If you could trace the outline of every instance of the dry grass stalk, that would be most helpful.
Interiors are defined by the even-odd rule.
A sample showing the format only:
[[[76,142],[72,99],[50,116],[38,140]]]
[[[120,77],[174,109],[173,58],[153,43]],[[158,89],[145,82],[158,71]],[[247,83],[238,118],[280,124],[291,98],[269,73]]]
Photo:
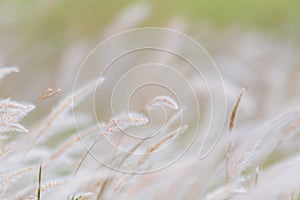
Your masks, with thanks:
[[[94,133],[98,130],[99,130],[99,126],[97,125],[96,125],[83,132],[79,137],[79,135],[75,135],[75,136],[69,139],[63,143],[58,148],[49,158],[45,166],[44,167],[48,166],[50,163],[61,155],[68,149],[76,144],[82,139],[83,139],[88,136]]]
[[[145,105],[144,108],[146,111],[150,111],[153,108],[157,106],[165,106],[175,110],[179,109],[179,108],[176,102],[171,98],[167,96],[157,96]],[[144,140],[142,140],[135,145],[129,150],[130,153],[129,153],[124,156],[123,157],[118,164],[119,167],[124,164],[126,160],[130,157],[131,153],[133,153],[146,141]],[[165,124],[164,130],[168,130],[167,129],[177,118],[179,113],[177,113],[170,119],[166,125]],[[184,126],[180,128],[181,130],[178,129],[177,132],[177,136],[180,131],[180,133],[184,132],[187,127],[188,126]]]
[[[75,175],[77,174],[80,168],[87,157],[90,153],[90,152],[96,144],[98,141],[99,140],[98,137],[97,137],[89,148],[85,153],[81,159],[79,163],[75,169],[74,174]]]
[[[103,183],[100,188],[100,190],[97,195],[96,200],[101,200],[101,199],[104,195],[105,192],[109,185],[113,180],[113,178],[107,178]]]
[[[128,153],[124,156],[123,156],[118,164],[119,167],[123,165],[127,159],[131,156],[131,153],[134,153],[145,141],[146,140],[142,140],[135,145],[128,151],[130,153]]]
[[[39,97],[36,102],[38,103],[44,100],[57,94],[62,91],[60,90],[62,89],[58,89],[48,88],[47,89],[43,91]]]
[[[300,118],[298,118],[295,120],[289,125],[284,133],[281,137],[277,144],[276,145],[272,153],[273,154],[279,147],[290,134],[300,125]]]
[[[104,130],[98,130],[101,132],[99,132],[97,137],[93,142],[84,155],[75,170],[74,174],[77,174],[78,171],[86,158],[90,152],[99,140],[100,139],[107,136],[111,136],[121,131],[131,127],[136,127],[145,125],[149,123],[149,118],[142,114],[138,113],[131,112],[129,113],[122,113],[119,115],[111,119],[107,124],[103,124],[101,128],[99,128]]]
[[[186,129],[189,127],[187,125],[180,127],[169,134],[163,138],[154,145],[147,149],[144,156],[143,157],[138,163],[137,165],[138,167],[142,165],[145,161],[151,154],[153,152],[158,149],[164,144],[171,139],[186,131]]]
[[[236,102],[231,113],[230,121],[229,130],[232,131],[233,131],[234,126],[235,128],[235,123],[238,109],[243,95],[244,95],[245,91],[245,89],[243,88],[240,93]]]
[[[41,186],[42,172],[42,164],[40,164],[38,178],[38,184],[37,199],[40,200],[41,198]]]
[[[127,186],[125,185],[129,185],[130,180],[135,176],[132,174],[128,174],[126,175],[125,175],[121,181],[115,186],[112,192],[108,198],[109,200],[111,199],[115,199],[114,197],[118,195],[123,188]]]
[[[176,110],[179,108],[176,102],[171,98],[167,96],[157,96],[145,105],[144,108],[146,111],[150,111],[153,108],[157,106],[165,106],[170,108],[174,110]],[[130,153],[133,153],[146,141],[144,140],[142,140],[135,145],[128,151],[131,152],[127,154],[122,158],[118,164],[119,167],[129,158],[131,154]],[[177,113],[171,118],[165,126],[164,129],[165,130],[176,120],[180,113]]]
[[[245,89],[243,88],[240,93],[231,113],[230,119],[229,130],[230,135],[230,139],[227,150],[226,155],[226,182],[228,182],[230,181],[229,172],[229,164],[230,154],[232,150],[233,142],[233,130],[235,126],[235,124],[237,113],[242,97],[245,92]]]
[[[150,121],[147,117],[138,113],[133,113],[125,114],[127,113],[122,113],[116,117],[111,119],[108,123],[103,125],[103,133],[106,135],[112,135],[117,132],[133,126],[140,126],[145,125]],[[141,165],[145,160],[148,155],[156,149],[157,149],[163,144],[186,130],[188,126],[182,126],[158,142],[152,147],[147,150],[146,156],[137,164]],[[128,180],[129,180],[134,176],[131,174],[125,176],[114,188],[112,193],[109,198],[112,198],[112,195],[116,195],[119,192],[128,184]],[[172,101],[161,101],[166,98],[155,98],[155,101],[152,101],[151,106],[167,106],[173,109],[177,109],[178,108],[176,103],[172,103]],[[107,178],[102,184],[100,190],[97,195],[97,199],[102,199],[106,189],[114,182],[115,178]],[[131,154],[127,154],[122,157],[118,164],[119,167],[124,164],[126,160],[130,157]],[[145,140],[142,140],[135,145],[131,148],[130,152],[134,152],[143,144]],[[93,148],[97,141],[95,140],[94,142],[86,153],[81,161],[80,166],[92,148]],[[171,105],[167,105],[167,103],[170,104]],[[79,168],[75,171],[77,172]]]
[[[67,113],[72,109],[72,106],[74,106],[78,104],[93,91],[94,87],[97,85],[97,81],[92,81],[81,88],[75,92],[69,95],[63,100],[60,103],[51,113],[46,120],[37,133],[35,138],[31,144],[27,152],[29,152],[40,137],[40,136],[50,128],[54,122]]]

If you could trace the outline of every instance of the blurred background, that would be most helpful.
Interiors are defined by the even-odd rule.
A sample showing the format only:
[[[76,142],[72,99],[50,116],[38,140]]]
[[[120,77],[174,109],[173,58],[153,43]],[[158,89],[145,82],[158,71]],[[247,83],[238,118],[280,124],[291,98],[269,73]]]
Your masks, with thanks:
[[[283,110],[293,105],[298,101],[300,84],[298,80],[299,76],[299,70],[300,2],[296,0],[248,0],[244,1],[234,0],[187,0],[183,1],[175,0],[131,1],[127,0],[119,1],[112,1],[90,0],[86,1],[74,0],[54,0],[38,1],[0,0],[0,64],[5,66],[16,65],[21,67],[22,73],[8,79],[1,86],[1,96],[6,97],[11,97],[17,100],[23,99],[33,102],[46,87],[60,88],[67,93],[71,90],[77,69],[83,59],[92,48],[101,41],[112,35],[132,28],[150,26],[167,27],[181,31],[194,38],[205,47],[215,60],[223,75],[228,91],[228,97],[234,99],[240,88],[244,87],[251,94],[248,98],[246,113],[247,117],[272,116],[276,110]],[[265,99],[272,99],[271,103]],[[47,108],[46,104],[42,109]]]
[[[259,130],[254,136],[251,132],[277,116],[299,107],[300,85],[300,0],[164,0],[140,1],[124,0],[120,1],[84,0],[0,0],[0,66],[19,66],[21,72],[7,77],[0,84],[0,98],[11,98],[18,102],[35,102],[46,88],[62,89],[60,93],[38,104],[37,108],[23,123],[32,133],[38,126],[37,119],[47,116],[59,101],[72,92],[77,70],[88,53],[100,42],[113,35],[123,31],[141,27],[161,27],[170,28],[184,33],[196,40],[208,51],[217,65],[223,78],[226,96],[224,103],[221,93],[218,101],[227,105],[227,118],[242,87],[246,92],[239,107],[239,114],[237,120],[238,138],[237,143],[243,151],[254,146],[249,139],[262,136]],[[213,161],[211,166],[192,157],[199,149],[199,140],[188,153],[192,155],[178,165],[174,165],[168,178],[161,177],[172,186],[173,190],[161,191],[162,184],[152,184],[149,193],[145,194],[138,183],[128,194],[130,197],[140,193],[141,199],[167,193],[165,200],[178,192],[178,183],[187,185],[183,180],[198,179],[196,187],[192,188],[194,193],[186,192],[190,197],[202,190],[204,191],[214,187],[223,181],[224,174],[220,176],[218,166],[224,166],[223,160],[227,143],[226,136],[219,149],[219,164],[215,166]],[[75,134],[71,112],[56,124],[53,129],[47,132],[59,137],[50,140],[46,136],[37,147],[38,163],[45,158],[42,154],[46,143],[52,148],[65,138]],[[173,60],[195,89],[201,112],[201,120],[210,120],[210,99],[207,93],[191,71],[186,71],[182,64]],[[70,173],[70,166],[81,157],[83,150],[80,145],[76,152],[72,149],[71,154],[76,154],[74,160],[68,160],[63,157],[53,165],[53,177]],[[108,85],[98,100],[100,108],[100,121],[108,121],[111,116],[109,109],[113,84],[107,81]],[[127,63],[117,63],[106,79],[114,81],[124,73],[117,67],[134,66],[144,61],[144,51],[127,59]],[[152,97],[159,94],[160,90],[148,90],[132,93],[134,109],[138,110]],[[200,115],[192,101],[186,101],[185,107],[191,113],[186,122],[191,128],[196,127],[194,116]],[[85,129],[95,123],[93,109],[88,116],[80,112],[78,124]],[[291,136],[286,144],[282,158],[290,152],[299,152],[299,141]],[[170,82],[175,83],[176,95],[187,97],[189,93],[183,89],[183,84],[175,78],[170,77]],[[216,181],[206,185],[208,189],[203,189],[204,180],[213,180],[208,174],[215,169],[219,172],[215,174]],[[96,70],[86,70],[83,82],[89,82],[88,78],[100,72]],[[173,150],[167,152],[166,157],[182,148],[184,142],[188,145],[190,141],[184,139]],[[87,105],[94,109],[92,99],[83,101],[78,109],[87,109]],[[260,194],[266,191],[278,192],[276,188],[269,191],[269,183],[273,183],[273,174]],[[151,73],[145,73],[132,78],[128,82],[133,83]],[[20,135],[21,141],[30,142],[32,134]],[[268,143],[276,142],[279,135],[274,134],[267,138]],[[169,177],[176,178],[181,169],[183,179],[176,183]],[[122,44],[109,46],[108,53],[120,48]],[[184,167],[193,163],[195,159],[195,171]],[[111,147],[102,152],[110,158]],[[280,188],[289,186],[290,182],[281,182]],[[116,99],[125,104],[124,96],[120,95]],[[271,162],[262,160],[261,166],[268,166]],[[170,38],[166,38],[166,43],[176,43]],[[121,89],[131,86],[130,84],[121,84]],[[228,120],[224,127],[224,133],[228,130]],[[152,76],[164,79],[166,72],[159,76]],[[18,152],[24,152],[23,148],[20,144]],[[215,77],[204,77],[214,82]],[[244,152],[237,148],[238,155]],[[151,191],[153,185],[159,188]],[[169,63],[158,55],[159,59]],[[93,172],[86,168],[87,173]],[[153,119],[160,119],[154,115]],[[74,190],[72,184],[69,189]],[[296,178],[295,174],[289,176]]]

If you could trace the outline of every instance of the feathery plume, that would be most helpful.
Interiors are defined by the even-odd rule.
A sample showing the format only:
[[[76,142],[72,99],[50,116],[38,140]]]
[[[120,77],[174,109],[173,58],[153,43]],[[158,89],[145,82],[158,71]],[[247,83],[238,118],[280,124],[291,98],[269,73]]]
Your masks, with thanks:
[[[10,99],[0,100],[0,133],[4,133],[12,131],[23,132],[28,132],[28,131],[25,127],[18,123],[25,117],[25,116],[33,110],[35,109],[35,105],[23,103],[18,103]]]
[[[102,136],[111,136],[116,133],[131,127],[136,127],[145,125],[149,123],[149,118],[146,116],[142,114],[133,112],[129,112],[129,113],[124,112],[119,115],[113,118],[106,124],[102,124],[98,136],[91,145],[82,158],[79,163],[75,170],[74,174],[78,174],[77,173],[87,156],[90,152],[91,150]]]
[[[69,200],[87,200],[87,197],[91,196],[93,193],[87,192],[88,193],[83,193],[72,195],[74,196],[69,197]]]
[[[170,108],[173,110],[178,110],[179,108],[178,104],[170,97],[168,96],[157,96],[148,103],[144,106],[144,109],[147,111],[149,111],[155,107],[160,106],[162,106]]]
[[[146,125],[149,123],[149,118],[146,116],[140,113],[130,112],[128,113],[124,112],[119,115],[113,118],[105,125],[104,130],[105,128],[104,133],[108,135],[112,135],[113,134],[131,127],[136,127]]]
[[[32,186],[30,186],[26,188],[21,191],[20,191],[15,195],[14,200],[22,200],[26,198],[27,196],[27,199],[30,198],[36,199],[37,189],[31,185]],[[40,191],[43,192],[41,191],[45,192],[53,188],[61,185],[66,183],[68,181],[65,179],[59,179],[51,181],[44,183],[43,182],[40,186]]]
[[[0,80],[6,76],[7,75],[11,73],[18,73],[19,71],[18,67],[0,67]]]
[[[33,169],[33,166],[30,166],[28,167],[14,171],[9,173],[3,174],[0,175],[1,179],[0,183],[0,194],[4,194],[6,191],[16,179],[20,176]]]
[[[8,146],[1,149],[0,154],[0,158],[8,154],[12,149],[14,145],[15,144],[12,144]]]
[[[140,161],[138,162],[137,166],[139,166],[145,162],[146,158],[150,156],[152,152],[153,152],[158,149],[164,144],[171,139],[186,131],[188,127],[188,125],[183,125],[185,126],[180,127],[177,129],[173,131],[169,134],[163,138],[154,145],[147,149],[144,155]]]
[[[294,131],[296,130],[300,123],[300,117],[299,117],[291,123],[287,128],[284,133],[281,137],[273,150],[272,155],[275,152],[288,136],[289,135]]]
[[[93,81],[85,85],[75,92],[69,95],[59,103],[59,105],[54,109],[53,110],[44,123],[39,130],[35,138],[29,148],[27,152],[30,151],[36,142],[40,137],[48,128],[52,126],[53,123],[69,112],[72,108],[78,104],[91,93],[96,86],[98,82],[98,79],[97,81]],[[100,80],[104,82],[104,79]]]

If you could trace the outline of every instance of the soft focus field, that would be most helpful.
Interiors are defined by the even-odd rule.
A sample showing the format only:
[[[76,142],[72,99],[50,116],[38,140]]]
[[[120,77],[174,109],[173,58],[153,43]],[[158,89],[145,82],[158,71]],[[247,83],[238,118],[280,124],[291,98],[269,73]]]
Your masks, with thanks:
[[[226,199],[298,200],[300,196],[300,109],[299,105],[300,91],[300,2],[293,0],[240,1],[236,0],[223,1],[219,0],[191,1],[168,0],[140,1],[87,1],[73,0],[33,1],[1,0],[0,5],[0,190],[0,199],[157,199],[190,199],[213,200]],[[205,76],[214,92],[214,101],[211,101],[207,88],[194,70],[167,55],[154,53],[147,57],[147,50],[117,61],[104,76],[103,86],[95,89],[100,72],[105,68],[97,65],[97,59],[104,60],[119,49],[126,47],[126,42],[108,46],[102,54],[98,54],[87,66],[93,66],[80,72],[80,78],[74,87],[75,80],[80,64],[93,47],[107,38],[122,31],[143,27],[161,27],[170,28],[184,33],[198,41],[210,54],[217,65],[224,82],[224,92],[217,85],[217,76]],[[163,71],[143,71],[120,85],[116,96],[112,96],[118,79],[134,66],[150,62],[158,62],[172,67],[183,75],[196,93],[196,101],[178,78]],[[199,152],[210,117],[212,103],[217,125],[222,126],[222,115],[226,114],[222,135],[212,152],[203,159],[199,159]],[[97,161],[93,155],[99,156],[111,167],[125,171],[144,172],[167,163],[181,153],[192,140],[192,145],[179,160],[168,167],[153,173],[140,174],[126,173],[111,169]],[[156,85],[151,85],[131,94],[129,88],[141,80],[158,81],[162,80],[171,85],[177,95]],[[213,126],[211,134],[205,147],[207,152],[218,136],[218,127]],[[148,131],[159,130],[158,135],[148,140],[141,140],[124,134],[127,130],[138,137],[149,137]],[[171,38],[160,38],[162,43],[177,45]],[[117,112],[110,107],[113,98]],[[182,105],[177,100],[175,95],[184,101]],[[117,146],[128,153],[117,151]],[[179,117],[182,108],[184,120]],[[226,113],[221,110],[226,104]],[[92,145],[89,155],[86,151]],[[135,43],[138,39],[127,42]],[[199,113],[196,107],[199,102]],[[194,133],[198,136],[194,141]]]

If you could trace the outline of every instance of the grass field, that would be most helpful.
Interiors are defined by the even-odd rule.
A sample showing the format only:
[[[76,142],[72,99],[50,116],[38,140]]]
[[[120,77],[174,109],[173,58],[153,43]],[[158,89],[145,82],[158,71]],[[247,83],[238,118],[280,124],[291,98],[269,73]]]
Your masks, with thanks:
[[[184,1],[175,0],[131,1],[85,1],[75,0],[31,1],[1,0],[0,5],[0,191],[0,199],[67,199],[71,200],[146,199],[254,200],[300,200],[300,149],[299,145],[300,109],[299,105],[300,91],[300,40],[300,2],[293,0],[280,1],[276,0],[252,1],[222,0]],[[143,27],[160,27],[169,29],[156,29]],[[196,40],[201,46],[195,45]]]

